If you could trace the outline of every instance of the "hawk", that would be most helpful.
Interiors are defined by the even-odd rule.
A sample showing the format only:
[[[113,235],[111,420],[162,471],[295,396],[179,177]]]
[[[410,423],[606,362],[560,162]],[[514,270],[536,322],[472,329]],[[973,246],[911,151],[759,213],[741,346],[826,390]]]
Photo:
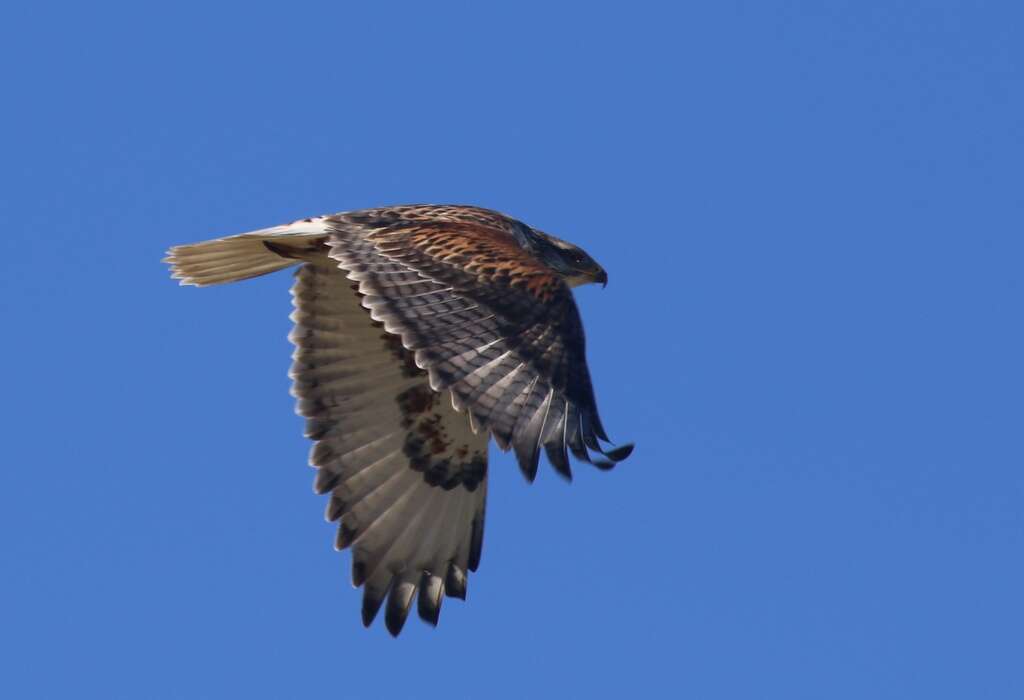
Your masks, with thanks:
[[[316,469],[315,492],[329,495],[326,519],[340,522],[335,547],[352,549],[352,584],[363,587],[362,621],[368,627],[386,599],[385,625],[392,636],[400,634],[415,596],[420,618],[436,626],[443,596],[466,599],[467,572],[477,570],[483,541],[489,438],[505,451],[512,450],[526,479],[535,479],[541,448],[558,474],[571,479],[568,454],[605,470],[629,456],[633,445],[612,446],[600,421],[586,361],[583,325],[570,288],[590,282],[607,283],[607,273],[581,248],[494,211],[470,206],[408,205],[345,212],[170,249],[166,260],[182,285],[206,286],[250,278],[298,265],[293,288],[293,393],[313,446],[309,460]]]

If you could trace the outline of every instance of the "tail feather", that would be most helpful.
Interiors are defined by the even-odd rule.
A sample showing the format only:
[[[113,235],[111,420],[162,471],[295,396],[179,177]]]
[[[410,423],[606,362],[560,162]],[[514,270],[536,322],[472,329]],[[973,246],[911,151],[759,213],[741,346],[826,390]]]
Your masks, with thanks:
[[[290,224],[197,243],[172,247],[164,261],[172,267],[172,278],[179,279],[182,285],[206,286],[237,281],[267,274],[297,264],[303,257],[303,250],[318,243],[326,234],[323,217],[301,220]],[[286,255],[288,249],[295,249],[295,255]],[[264,244],[269,241],[273,241],[272,247]]]

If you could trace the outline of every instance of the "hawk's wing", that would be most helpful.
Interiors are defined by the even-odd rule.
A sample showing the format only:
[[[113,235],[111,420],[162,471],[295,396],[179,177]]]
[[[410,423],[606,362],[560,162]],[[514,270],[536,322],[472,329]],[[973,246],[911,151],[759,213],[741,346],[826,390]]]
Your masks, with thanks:
[[[365,586],[362,613],[364,624],[370,625],[387,595],[386,624],[392,635],[401,631],[417,588],[419,615],[436,625],[442,594],[465,598],[467,570],[477,569],[482,544],[486,488],[487,435],[472,433],[466,415],[460,415],[429,386],[427,374],[413,365],[411,354],[360,307],[354,286],[328,257],[320,255],[300,267],[293,290],[295,328],[291,337],[296,346],[292,372],[299,413],[307,418],[306,435],[316,441],[309,460],[319,469],[314,487],[318,493],[331,493],[326,517],[340,521],[337,548],[353,548],[353,584]]]
[[[488,430],[503,449],[513,448],[525,476],[535,478],[541,445],[555,469],[570,478],[567,448],[578,458],[607,469],[628,456],[631,446],[605,450],[598,440],[609,441],[599,419],[585,357],[584,331],[570,288],[520,244],[513,228],[520,224],[490,211],[459,209],[446,220],[444,208],[412,206],[363,211],[326,217],[330,255],[355,282],[371,315],[415,353],[415,364],[429,372],[430,387],[438,391],[450,390],[455,408],[467,409],[475,426]]]
[[[307,435],[316,442],[310,460],[318,469],[316,491],[331,494],[327,518],[340,521],[337,545],[353,549],[353,583],[364,586],[363,621],[368,625],[387,597],[386,624],[393,635],[400,631],[418,588],[419,614],[436,624],[442,595],[465,597],[467,571],[476,570],[481,552],[486,491],[486,451],[488,430],[503,449],[514,448],[521,467],[530,480],[535,476],[541,445],[560,474],[570,476],[566,450],[605,468],[628,456],[631,445],[605,451],[598,440],[608,441],[599,419],[585,359],[582,325],[569,288],[522,245],[525,226],[493,212],[465,207],[398,207],[307,219],[283,226],[171,249],[168,260],[182,283],[202,286],[244,279],[302,261],[293,290],[296,349],[292,373],[299,412],[307,418]]]

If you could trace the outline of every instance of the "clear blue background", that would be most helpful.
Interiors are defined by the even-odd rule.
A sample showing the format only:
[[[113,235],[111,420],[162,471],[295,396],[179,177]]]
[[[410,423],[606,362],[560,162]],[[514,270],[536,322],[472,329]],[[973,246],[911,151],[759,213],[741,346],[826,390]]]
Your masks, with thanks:
[[[351,697],[1024,698],[1024,398],[1022,311],[1024,115],[1024,11],[1016,1],[715,2],[545,5],[462,3],[280,5],[7,3],[0,26],[5,88],[2,127],[3,466],[0,478],[3,697]],[[494,454],[485,555],[466,602],[447,601],[436,631],[412,619],[399,641],[360,626],[347,555],[334,552],[288,388],[288,274],[203,291],[174,285],[160,261],[166,247],[343,209],[402,202],[466,202],[497,208],[582,245],[610,270],[610,287],[580,290],[600,406],[614,438],[638,441],[635,457],[609,475],[580,467],[571,487],[547,469],[528,487],[507,455]]]

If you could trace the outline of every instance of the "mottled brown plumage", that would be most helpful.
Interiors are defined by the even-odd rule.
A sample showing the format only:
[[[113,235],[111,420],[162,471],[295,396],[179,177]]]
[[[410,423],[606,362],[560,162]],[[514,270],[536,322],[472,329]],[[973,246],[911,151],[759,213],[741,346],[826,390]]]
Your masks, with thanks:
[[[608,279],[603,270],[579,248],[498,213],[476,207],[415,205],[364,210],[306,219],[288,225],[172,249],[168,260],[183,284],[206,285],[242,279],[301,263],[293,290],[296,349],[292,371],[298,412],[307,418],[306,435],[315,441],[309,462],[318,469],[315,491],[330,494],[327,519],[340,520],[337,547],[353,549],[353,582],[364,587],[363,620],[368,625],[387,598],[386,625],[393,635],[400,631],[418,589],[419,616],[435,625],[443,595],[465,598],[467,573],[479,566],[485,508],[488,435],[503,449],[512,449],[526,478],[534,479],[542,447],[557,472],[570,479],[569,455],[607,469],[630,454],[631,446],[608,450],[585,360],[584,333],[569,286]]]

